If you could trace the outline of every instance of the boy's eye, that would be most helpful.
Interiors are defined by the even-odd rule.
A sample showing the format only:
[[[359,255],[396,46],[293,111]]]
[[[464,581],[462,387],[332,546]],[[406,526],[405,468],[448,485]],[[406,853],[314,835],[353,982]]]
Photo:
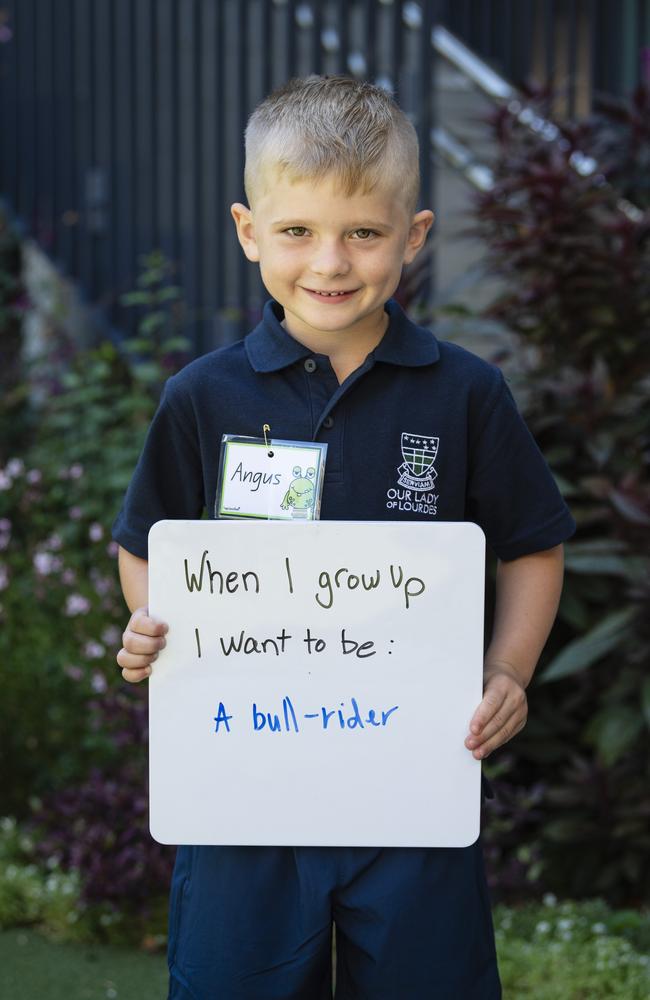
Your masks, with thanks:
[[[283,231],[299,239],[302,234],[307,232],[307,228],[302,226],[293,226]],[[368,241],[369,237],[378,235],[376,232],[370,229],[360,228],[354,231],[357,234],[365,234],[358,238],[362,241]]]

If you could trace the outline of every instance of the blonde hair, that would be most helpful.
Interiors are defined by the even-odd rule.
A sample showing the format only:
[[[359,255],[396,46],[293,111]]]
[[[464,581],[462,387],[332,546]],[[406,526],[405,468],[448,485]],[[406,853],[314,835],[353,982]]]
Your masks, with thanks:
[[[404,201],[410,218],[416,211],[420,186],[418,137],[415,128],[387,91],[373,84],[344,76],[325,76],[311,75],[305,78],[293,78],[270,94],[255,108],[248,121],[245,133],[246,157],[244,183],[249,206],[271,186],[273,176],[286,174],[290,181],[319,181],[333,175],[345,196],[350,196],[359,191],[365,195],[377,188],[393,188]]]

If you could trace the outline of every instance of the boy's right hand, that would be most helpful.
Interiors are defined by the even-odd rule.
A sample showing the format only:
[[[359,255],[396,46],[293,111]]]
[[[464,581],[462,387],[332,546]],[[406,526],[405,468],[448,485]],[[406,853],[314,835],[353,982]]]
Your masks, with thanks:
[[[157,658],[159,652],[166,644],[165,634],[168,630],[167,624],[155,620],[149,617],[147,606],[135,610],[132,614],[123,636],[123,646],[119,651],[116,658],[118,664],[122,669],[122,675],[125,680],[131,683],[139,682],[152,673],[151,663]]]

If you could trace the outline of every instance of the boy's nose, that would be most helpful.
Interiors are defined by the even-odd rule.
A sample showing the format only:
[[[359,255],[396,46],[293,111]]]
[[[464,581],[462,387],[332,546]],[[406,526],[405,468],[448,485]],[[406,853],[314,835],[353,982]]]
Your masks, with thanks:
[[[350,269],[350,265],[344,253],[338,247],[334,247],[327,249],[322,247],[319,251],[312,259],[310,263],[310,270],[314,275],[328,278],[335,277],[347,274]]]

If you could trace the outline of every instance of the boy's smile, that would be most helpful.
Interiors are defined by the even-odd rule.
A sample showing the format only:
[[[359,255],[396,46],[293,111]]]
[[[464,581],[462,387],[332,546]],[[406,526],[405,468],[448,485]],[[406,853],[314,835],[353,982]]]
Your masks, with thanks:
[[[333,357],[342,352],[356,354],[360,363],[381,340],[389,320],[383,306],[398,286],[403,265],[412,261],[425,241],[434,213],[425,209],[410,219],[399,192],[384,190],[348,197],[341,193],[332,177],[319,182],[302,181],[291,184],[285,177],[276,177],[250,210],[240,203],[230,206],[240,241],[249,260],[259,261],[262,280],[270,295],[284,307],[284,327],[293,337],[316,352]]]

